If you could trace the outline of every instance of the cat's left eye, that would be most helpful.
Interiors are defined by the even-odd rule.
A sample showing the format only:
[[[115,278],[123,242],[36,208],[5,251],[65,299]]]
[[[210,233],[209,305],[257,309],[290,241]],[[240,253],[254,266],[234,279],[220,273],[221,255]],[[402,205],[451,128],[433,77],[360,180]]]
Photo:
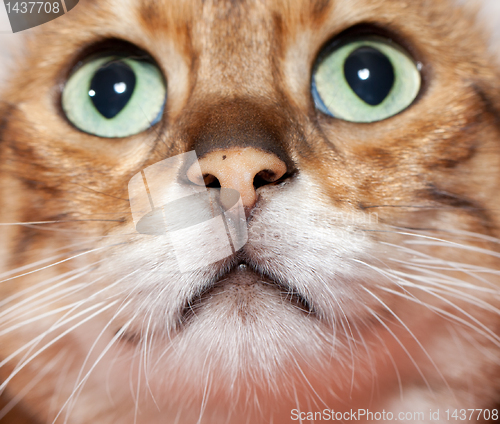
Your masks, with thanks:
[[[421,78],[419,66],[402,47],[380,37],[368,36],[354,39],[340,44],[332,49],[327,49],[325,54],[321,54],[313,71],[312,88],[312,93],[316,107],[325,114],[347,121],[362,123],[368,123],[384,120],[399,113],[411,105],[419,93],[421,85]]]
[[[110,138],[125,137],[142,132],[156,123],[161,119],[166,98],[166,85],[161,72],[155,64],[147,61],[115,56],[107,56],[93,59],[79,68],[71,75],[66,84],[62,96],[62,107],[68,119],[78,128],[83,131],[97,136]]]

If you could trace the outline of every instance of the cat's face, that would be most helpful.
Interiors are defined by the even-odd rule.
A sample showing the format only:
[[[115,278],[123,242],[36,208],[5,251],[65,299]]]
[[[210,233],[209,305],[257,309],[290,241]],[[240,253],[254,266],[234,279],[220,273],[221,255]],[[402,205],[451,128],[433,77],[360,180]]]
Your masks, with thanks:
[[[26,407],[43,419],[73,422],[165,422],[179,415],[184,422],[230,418],[288,422],[291,408],[307,410],[366,408],[401,410],[443,407],[491,408],[498,399],[498,382],[483,383],[485,376],[500,375],[497,362],[499,347],[498,219],[500,171],[500,77],[470,19],[447,2],[384,0],[197,1],[87,0],[65,17],[44,26],[29,42],[29,52],[8,86],[0,109],[0,197],[2,223],[34,223],[0,226],[0,376],[11,399],[20,394]],[[133,217],[131,181],[154,164],[194,150],[211,193],[219,185],[240,192],[246,244],[236,252],[223,256],[213,231],[182,236],[183,260],[201,251],[207,264],[183,270],[172,238],[138,232]],[[173,175],[155,174],[157,183],[189,191],[196,187],[188,165],[174,161]]]

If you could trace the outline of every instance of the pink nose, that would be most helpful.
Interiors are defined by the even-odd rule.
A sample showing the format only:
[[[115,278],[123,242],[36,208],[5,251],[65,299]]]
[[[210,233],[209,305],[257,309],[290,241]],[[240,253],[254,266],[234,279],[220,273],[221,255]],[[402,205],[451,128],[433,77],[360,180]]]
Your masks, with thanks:
[[[275,155],[255,148],[248,147],[246,148],[235,148],[216,150],[208,153],[199,160],[203,181],[197,175],[195,167],[191,166],[187,173],[187,176],[189,180],[199,185],[209,184],[218,180],[222,188],[230,188],[239,191],[244,206],[248,209],[254,206],[258,197],[256,189],[264,184],[273,182],[281,178],[287,172],[287,165]],[[256,184],[256,176],[263,183]]]

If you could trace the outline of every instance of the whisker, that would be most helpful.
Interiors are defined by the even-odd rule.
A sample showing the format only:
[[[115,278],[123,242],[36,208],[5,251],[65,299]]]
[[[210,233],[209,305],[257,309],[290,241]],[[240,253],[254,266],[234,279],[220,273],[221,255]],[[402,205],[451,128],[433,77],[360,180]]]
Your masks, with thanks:
[[[452,267],[453,272],[454,271],[462,272],[471,277],[486,284],[495,288],[496,293],[498,290],[498,286],[482,277],[477,275],[478,272],[486,274],[495,275],[500,274],[500,270],[492,270],[484,268],[474,267],[474,273],[467,269],[472,267],[472,265],[460,264],[438,258],[432,257],[416,250],[388,243],[383,243],[395,248],[402,252],[410,253],[412,255],[416,255],[428,262],[425,263],[415,260],[408,262],[409,265],[421,267],[428,267],[427,264],[430,263],[445,265]],[[400,263],[405,264],[405,262],[395,258],[390,258],[390,260],[396,263]],[[456,280],[457,283],[462,284],[467,284],[460,280]]]
[[[69,311],[63,316],[47,330],[39,335],[35,340],[39,339],[35,345],[42,340],[44,336],[57,329],[69,322],[73,320],[75,316],[71,317],[64,322],[65,317],[69,316],[73,311],[77,309],[84,304],[97,297],[106,291],[113,288],[127,278],[140,271],[139,270],[135,270],[111,284],[106,286],[100,290],[94,293],[90,296],[79,302]],[[75,315],[78,316],[82,314],[82,312]],[[93,282],[94,283],[102,278],[102,277]],[[119,294],[115,294],[116,297]],[[103,301],[99,305],[104,303]]]
[[[64,349],[56,355],[51,361],[42,367],[42,368],[35,376],[21,391],[17,393],[15,397],[11,399],[9,403],[3,407],[0,411],[0,421],[23,399],[35,386],[41,382],[44,378],[53,368],[57,366],[66,353]]]
[[[6,325],[15,320],[27,315],[32,315],[32,313],[40,309],[44,309],[51,304],[57,303],[66,298],[74,295],[82,290],[88,289],[93,285],[102,280],[105,276],[101,276],[90,282],[75,284],[71,286],[57,291],[28,304],[24,307],[20,308],[15,305],[11,307],[16,313],[15,317],[12,317],[3,321],[2,325]],[[111,287],[105,287],[92,295],[76,303],[76,304],[81,305]],[[38,298],[35,294],[32,298]],[[27,311],[23,313],[19,313],[19,312]]]
[[[61,323],[57,327],[51,328],[30,341],[19,348],[0,362],[0,368],[9,362],[20,353],[33,345],[35,345],[48,334],[52,331],[57,329],[66,324],[86,313],[103,305],[106,302],[102,302],[95,305],[93,305],[77,314],[66,320]],[[2,389],[0,386],[0,392]]]
[[[83,240],[89,241],[100,240],[108,238],[114,238],[133,235],[137,235],[137,232],[122,232],[114,234],[108,235],[99,235],[91,236],[93,235],[88,235],[81,229],[54,228],[48,227],[39,227],[32,225],[26,225],[23,227],[34,229],[41,232],[49,232],[56,233],[71,234],[73,240],[79,240],[80,242]]]
[[[484,293],[489,295],[498,296],[500,292],[496,290],[479,286],[465,282],[462,280],[448,275],[435,272],[424,268],[406,266],[405,268],[416,273],[410,273],[398,270],[391,270],[392,274],[420,281],[429,285],[438,285],[441,287],[445,287],[451,290],[457,288],[471,290],[477,292]]]
[[[91,348],[88,352],[84,362],[80,368],[80,372],[76,380],[76,384],[70,396],[62,406],[57,416],[55,417],[54,422],[55,422],[67,405],[68,407],[67,415],[64,422],[66,423],[72,408],[83,388],[86,382],[95,368],[108,351],[110,350],[117,340],[121,338],[135,318],[135,315],[120,328],[115,334],[107,345],[100,354],[92,366],[82,379],[83,370],[87,363],[93,350],[102,336],[112,323],[117,316],[133,301],[130,300],[122,305],[102,330],[94,342]]]
[[[445,298],[437,294],[433,291],[429,289],[418,284],[410,283],[408,280],[399,278],[397,283],[398,287],[405,289],[404,288],[405,286],[415,288],[425,292],[435,297],[444,302],[463,314],[468,318],[478,325],[485,332],[489,335],[488,339],[498,345],[500,338],[491,330],[474,317],[452,302]],[[362,262],[363,261],[357,261],[385,275],[388,273],[374,267]],[[406,275],[407,278],[415,279],[419,277],[414,275]],[[390,272],[395,278],[398,271],[392,271]],[[378,286],[383,290],[388,291],[384,286]],[[414,300],[415,296],[408,296],[404,296]],[[417,302],[423,304],[423,302],[419,301]],[[433,308],[432,305],[428,305],[428,306]],[[364,286],[363,289],[367,290]],[[447,312],[446,315],[450,315]],[[456,315],[450,314],[454,316]]]
[[[77,302],[55,309],[54,309],[42,314],[37,315],[29,319],[16,324],[1,331],[0,332],[0,336],[4,336],[4,335],[19,329],[34,322],[36,322],[48,317],[59,314],[59,313],[67,310],[72,308],[76,305],[80,305],[82,302]]]
[[[431,304],[425,303],[417,299],[418,303],[425,306],[429,309],[439,314],[448,318],[452,321],[457,322],[473,330],[477,333],[481,335],[493,343],[498,347],[500,347],[500,339],[497,335],[493,333],[493,336],[489,334],[480,327],[475,326],[471,322],[459,317],[458,316],[443,309],[438,307]],[[414,302],[417,300],[415,298],[385,287],[380,287],[380,289],[393,294]]]
[[[23,299],[11,307],[6,309],[0,314],[0,318],[8,314],[13,309],[11,308],[17,309],[24,304],[31,302],[31,301],[66,285],[87,274],[89,269],[102,261],[97,262],[81,267],[63,274],[57,275],[16,293],[0,302],[0,307],[4,307],[10,303],[20,298]],[[34,291],[36,293],[24,299],[23,296]],[[45,289],[37,292],[41,287],[50,286]],[[60,279],[64,279],[56,284],[52,284]],[[69,279],[64,277],[69,276]]]
[[[443,233],[448,236],[452,236],[459,237],[462,241],[464,238],[464,236],[469,238],[471,240],[481,240],[490,242],[500,244],[500,240],[499,238],[483,234],[480,233],[457,229],[445,229],[442,228],[431,231],[434,233]],[[408,235],[408,229],[401,227],[393,226],[386,224],[387,226],[395,229],[397,233]],[[419,233],[409,233],[413,235],[419,235]],[[443,238],[439,240],[445,241]]]
[[[384,348],[396,374],[396,379],[397,377],[401,401],[403,401],[404,397],[403,396],[403,388],[402,379],[396,362],[385,341],[380,335],[377,329],[375,329],[374,333],[376,337]]]
[[[323,399],[316,390],[311,383],[302,369],[300,365],[297,361],[295,357],[294,356],[293,360],[297,368],[307,384],[312,393],[315,395],[315,399],[318,399],[320,402],[324,407],[325,408],[329,408],[328,403],[323,400]],[[323,409],[318,407],[320,405],[316,405],[318,410]]]
[[[98,335],[88,351],[85,359],[80,369],[80,371],[77,377],[73,392],[74,394],[77,390],[79,394],[83,388],[79,389],[80,385],[80,380],[84,369],[88,361],[98,342],[112,323],[117,316],[131,303],[133,299],[128,300],[132,295],[138,286],[135,286],[134,288],[121,303],[118,309],[113,316],[103,328]],[[129,322],[125,329],[121,328],[118,332],[121,337],[124,333],[126,329],[135,318],[138,312],[136,312]],[[113,285],[115,285],[138,272],[140,270],[136,270],[114,283]],[[68,409],[72,408],[72,403],[71,401]],[[84,379],[87,380],[89,373]],[[79,395],[77,393],[77,398]]]
[[[417,240],[413,240],[408,239],[404,241],[405,244],[409,244],[423,246],[455,247],[455,248],[473,252],[480,253],[497,258],[500,258],[500,253],[490,250],[482,248],[472,245],[462,244],[434,237],[411,233],[403,232],[399,232],[400,235],[412,236],[421,239]],[[383,244],[392,245],[389,243],[382,241],[379,243]]]
[[[69,316],[71,313],[82,305],[96,297],[107,290],[111,289],[125,279],[139,271],[140,270],[136,270],[113,283],[114,284],[109,285],[98,291],[89,297],[81,301],[77,302],[75,306],[63,316],[47,330],[42,333],[34,339],[23,346],[10,355],[1,362],[0,363],[0,368],[18,354],[28,348],[30,349],[21,360],[21,363],[45,336],[51,332],[70,322],[76,318],[97,307],[101,306],[104,302],[99,303],[65,320],[65,317]]]
[[[65,354],[65,360],[63,364],[58,373],[58,376],[54,386],[54,392],[51,397],[51,401],[48,409],[47,420],[47,424],[56,419],[51,417],[57,416],[58,406],[58,402],[62,395],[64,384],[66,380],[74,358],[70,356],[67,358]]]
[[[21,222],[0,223],[0,226],[20,226],[37,225],[52,224],[65,223],[72,222],[70,223],[79,222],[123,222],[123,219],[114,219],[116,220],[108,219],[75,219],[71,220],[63,220],[43,221]]]
[[[415,288],[419,289],[444,302],[456,310],[461,313],[475,323],[487,333],[491,336],[491,340],[495,340],[495,344],[500,347],[500,337],[498,336],[490,329],[483,324],[476,318],[454,303],[444,297],[437,294],[433,291],[419,285],[414,285]]]
[[[354,375],[356,367],[355,366],[355,354],[354,350],[355,342],[355,338],[349,323],[349,321],[343,309],[337,299],[335,297],[335,301],[343,317],[340,318],[340,323],[345,334],[351,357],[351,385],[350,389],[351,395],[354,387],[355,375]],[[349,328],[350,338],[344,323],[344,319],[347,323],[347,327]]]
[[[212,362],[210,348],[204,360],[202,371],[202,375],[205,375],[205,383],[203,387],[203,391],[202,400],[200,408],[200,412],[197,424],[201,424],[203,416],[205,412],[207,406],[209,395],[211,389],[212,383],[212,378],[210,372],[211,371],[205,372],[207,364],[207,360],[209,360],[208,370],[210,370]]]
[[[35,270],[11,277],[6,279],[0,280],[0,284],[9,281],[23,277],[53,267],[72,260],[85,255],[95,252],[103,250],[110,247],[115,247],[126,243],[117,243],[115,244],[109,245],[96,248],[88,250],[70,257],[43,267],[39,268]]]
[[[469,264],[465,264],[449,261],[444,261],[437,259],[432,260],[428,259],[416,259],[414,258],[410,261],[406,261],[394,258],[389,258],[392,262],[400,264],[406,268],[413,267],[417,267],[418,270],[429,269],[427,270],[461,272],[489,285],[493,285],[491,282],[475,274],[483,274],[495,276],[500,276],[500,270],[491,269]],[[465,283],[472,287],[475,287],[475,284]],[[459,281],[461,280],[455,279]]]
[[[428,287],[428,290],[436,292],[442,292],[457,297],[483,309],[500,314],[500,310],[489,303],[473,295],[468,294],[454,288],[454,286],[446,285],[440,280],[427,277],[404,273],[399,271],[392,271],[394,274],[408,278],[408,279],[417,281],[431,287]],[[421,288],[421,284],[417,283],[411,283],[410,281],[403,279],[404,283],[400,284],[410,287]],[[492,293],[493,294],[499,296],[498,292]],[[436,287],[438,288],[431,288]]]
[[[153,393],[152,389],[149,382],[149,377],[151,358],[150,356],[152,352],[153,338],[153,332],[150,333],[153,316],[152,310],[151,312],[150,310],[149,315],[148,323],[144,332],[143,338],[144,340],[142,344],[143,349],[144,373],[146,381],[146,386],[157,409],[160,411],[160,408]],[[153,331],[154,328],[156,324],[153,324]],[[148,339],[148,337],[151,333],[151,335]]]
[[[27,270],[52,261],[66,256],[69,253],[60,253],[59,254],[24,265],[15,268],[4,272],[0,274],[0,279],[3,279],[13,274]],[[81,246],[81,242],[69,244],[58,248],[53,249],[54,252],[64,251],[68,249],[77,246],[81,247],[76,251],[80,252],[82,251]],[[71,254],[75,252],[70,252]]]
[[[417,344],[428,359],[437,372],[440,377],[443,381],[451,394],[453,392],[446,379],[442,373],[437,365],[429,354],[420,341],[399,316],[384,302],[381,299],[368,289],[363,286],[361,287],[369,294],[378,302],[399,322]]]
[[[430,385],[422,371],[417,363],[406,347],[404,345],[397,336],[383,321],[372,309],[366,306],[366,310],[383,326],[403,350],[414,366],[424,382],[428,389],[431,394],[435,394],[434,393]]]
[[[29,358],[19,365],[4,381],[0,386],[0,392],[2,392],[11,380],[29,363],[35,358],[54,344],[62,338],[93,318],[99,315],[110,308],[115,305],[119,301],[114,301],[102,308],[68,329],[41,348],[34,354]],[[5,362],[5,360],[0,363],[0,368]]]

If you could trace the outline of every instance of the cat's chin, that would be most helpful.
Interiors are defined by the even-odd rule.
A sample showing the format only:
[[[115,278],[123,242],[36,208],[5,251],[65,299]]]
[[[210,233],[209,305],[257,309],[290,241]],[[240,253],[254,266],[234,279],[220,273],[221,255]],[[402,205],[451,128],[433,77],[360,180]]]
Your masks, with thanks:
[[[288,387],[287,380],[296,378],[305,365],[315,363],[319,366],[320,358],[332,349],[331,330],[320,318],[305,297],[287,285],[286,281],[280,281],[253,268],[249,263],[236,262],[212,282],[207,281],[199,290],[185,300],[185,307],[178,312],[177,318],[174,325],[162,326],[161,319],[157,314],[146,321],[139,319],[123,332],[120,345],[133,356],[140,350],[152,358],[155,365],[146,376],[148,383],[156,387],[159,392],[188,392],[192,396],[199,391],[199,381],[211,381],[212,389],[229,396],[225,389],[243,384],[249,390],[282,387],[278,380]],[[175,390],[169,385],[174,381],[179,385]]]
[[[155,393],[170,399],[173,393],[177,394],[176,402],[190,402],[203,392],[202,388],[210,381],[211,391],[236,402],[234,388],[241,392],[268,390],[276,393],[280,387],[288,388],[312,362],[318,368],[326,351],[332,348],[325,326],[315,315],[304,298],[296,293],[288,292],[284,286],[268,277],[251,270],[248,265],[240,264],[186,303],[177,327],[170,331],[163,332],[159,331],[144,337],[144,326],[137,332],[124,332],[121,344],[132,358],[142,351],[149,358],[154,366],[146,371],[145,382],[152,387]]]

